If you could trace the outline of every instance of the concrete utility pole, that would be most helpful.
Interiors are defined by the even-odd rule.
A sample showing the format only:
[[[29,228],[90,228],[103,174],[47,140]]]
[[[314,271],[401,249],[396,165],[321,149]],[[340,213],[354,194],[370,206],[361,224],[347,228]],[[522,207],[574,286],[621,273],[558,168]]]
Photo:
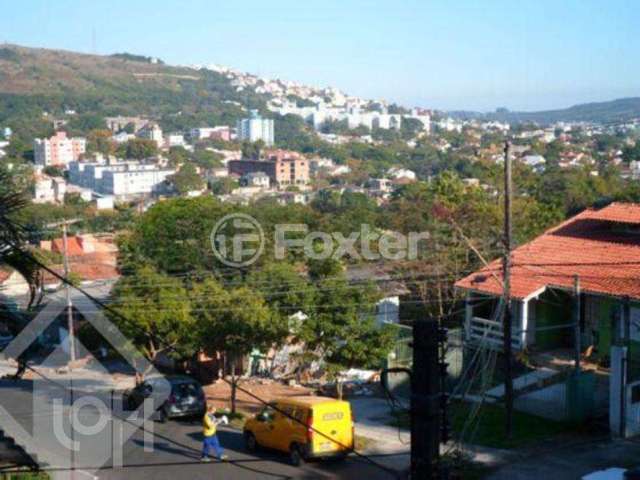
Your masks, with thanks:
[[[505,399],[506,421],[505,428],[507,438],[511,438],[512,434],[513,404],[513,383],[512,360],[512,319],[511,296],[511,270],[512,228],[511,224],[512,208],[511,202],[512,190],[512,176],[510,152],[510,146],[509,141],[505,141],[504,152],[504,234],[503,243],[504,247],[503,266],[503,290],[504,302],[503,327],[503,342],[505,385]]]
[[[69,284],[65,283],[65,287],[67,307],[67,320],[69,344],[70,362],[74,363],[76,359],[74,332],[73,314],[72,303]],[[68,247],[67,230],[67,224],[65,221],[62,225],[63,232],[64,270],[65,279],[69,279]]]
[[[76,358],[75,339],[72,304],[70,286],[65,282],[65,288],[67,308],[67,322],[69,343],[70,363],[75,362]],[[53,228],[62,227],[63,251],[63,263],[65,280],[68,279],[70,272],[68,257],[68,241],[67,226],[79,221],[79,219],[71,219],[56,223],[48,224],[46,228]]]

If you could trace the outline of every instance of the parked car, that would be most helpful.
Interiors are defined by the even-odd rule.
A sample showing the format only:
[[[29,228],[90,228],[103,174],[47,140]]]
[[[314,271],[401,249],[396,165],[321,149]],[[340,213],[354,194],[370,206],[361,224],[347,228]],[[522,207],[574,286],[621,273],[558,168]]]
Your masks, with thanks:
[[[156,411],[155,416],[161,422],[174,418],[194,416],[203,417],[206,411],[206,401],[204,392],[200,383],[194,379],[187,376],[158,376],[146,380],[135,387],[123,393],[123,406],[125,410],[135,410],[141,406],[145,399],[151,398]]]
[[[303,396],[277,399],[253,418],[247,420],[244,427],[244,436],[246,449],[251,452],[260,447],[264,447],[288,453],[291,464],[297,466],[309,459],[331,457],[344,458],[353,450],[354,440],[354,425],[350,402],[326,397]]]

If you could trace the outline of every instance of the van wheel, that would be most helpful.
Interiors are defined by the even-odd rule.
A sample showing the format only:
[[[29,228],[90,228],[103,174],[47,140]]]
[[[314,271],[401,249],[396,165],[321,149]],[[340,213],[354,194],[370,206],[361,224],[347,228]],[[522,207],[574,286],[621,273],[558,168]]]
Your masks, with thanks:
[[[289,458],[291,465],[298,467],[304,463],[304,458],[300,449],[300,448],[297,444],[293,444],[290,448],[289,453]]]
[[[253,453],[257,451],[258,445],[254,434],[250,432],[245,432],[244,437],[246,450],[250,453]]]

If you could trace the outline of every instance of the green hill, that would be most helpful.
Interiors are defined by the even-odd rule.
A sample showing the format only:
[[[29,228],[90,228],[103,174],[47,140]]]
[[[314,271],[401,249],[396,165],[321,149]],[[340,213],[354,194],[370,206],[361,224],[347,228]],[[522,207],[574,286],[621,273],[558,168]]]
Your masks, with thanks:
[[[460,118],[473,118],[503,121],[514,123],[534,122],[540,124],[549,124],[561,121],[568,122],[583,122],[606,123],[624,122],[633,119],[640,118],[640,97],[631,97],[602,102],[595,102],[577,105],[564,109],[528,112],[510,111],[503,109],[490,113],[468,112],[449,112],[454,116]]]
[[[100,122],[99,117],[107,115],[146,115],[158,119],[164,128],[171,130],[201,124],[231,124],[246,113],[238,104],[251,108],[264,108],[266,97],[247,91],[237,92],[226,77],[211,71],[169,66],[159,63],[150,63],[147,57],[125,54],[110,56],[89,55],[66,51],[28,48],[5,44],[0,46],[0,126],[10,126],[19,135],[29,137],[51,124],[42,114],[46,111],[50,117],[62,116],[66,109],[73,109],[78,113],[73,120],[73,127],[81,129],[85,123],[95,127]]]

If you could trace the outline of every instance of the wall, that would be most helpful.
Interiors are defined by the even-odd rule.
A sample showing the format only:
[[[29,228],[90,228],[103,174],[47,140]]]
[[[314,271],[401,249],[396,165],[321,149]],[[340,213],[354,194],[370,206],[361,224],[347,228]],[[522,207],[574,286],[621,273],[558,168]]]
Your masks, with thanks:
[[[538,299],[530,301],[535,302],[536,341],[535,345],[538,350],[545,350],[557,348],[564,348],[572,346],[572,338],[573,332],[571,329],[539,330],[542,328],[557,325],[569,324],[573,321],[572,312],[573,301],[572,296],[564,292],[553,290],[547,290]]]

